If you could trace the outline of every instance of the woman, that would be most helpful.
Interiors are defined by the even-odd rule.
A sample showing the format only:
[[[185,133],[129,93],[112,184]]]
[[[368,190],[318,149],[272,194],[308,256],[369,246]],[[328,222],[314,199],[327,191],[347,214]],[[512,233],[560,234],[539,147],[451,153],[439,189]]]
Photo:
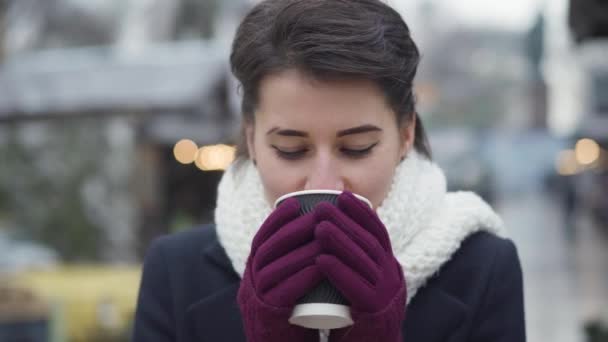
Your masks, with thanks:
[[[513,243],[505,238],[501,221],[487,204],[472,193],[446,193],[445,179],[440,169],[431,162],[423,126],[416,114],[412,87],[420,55],[401,16],[379,0],[271,0],[258,3],[242,22],[236,34],[231,55],[232,70],[242,85],[243,141],[238,152],[238,161],[225,173],[219,186],[214,224],[157,240],[151,247],[146,258],[135,322],[134,341],[319,341],[319,332],[287,323],[296,301],[327,278],[349,300],[354,325],[331,331],[329,341],[497,341],[512,342],[525,341],[521,267]],[[331,189],[343,191],[336,206],[321,204],[310,214],[298,216],[298,202],[288,201],[273,211],[270,205],[283,194],[305,189]],[[360,204],[351,193],[361,194],[372,202],[373,210]]]

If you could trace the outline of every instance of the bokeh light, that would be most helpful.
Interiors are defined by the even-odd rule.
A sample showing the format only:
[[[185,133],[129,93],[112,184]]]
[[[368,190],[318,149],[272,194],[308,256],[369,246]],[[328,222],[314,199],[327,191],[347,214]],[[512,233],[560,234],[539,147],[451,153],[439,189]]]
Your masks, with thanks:
[[[212,145],[210,146],[204,146],[199,149],[196,157],[195,164],[198,168],[204,171],[209,171],[224,170],[234,161],[236,148],[232,146],[224,145]]]
[[[198,147],[194,141],[187,139],[182,139],[175,144],[173,151],[176,160],[183,164],[190,164],[195,161],[197,153]]]
[[[588,165],[592,164],[597,161],[600,155],[600,148],[598,143],[593,140],[589,139],[581,139],[576,143],[575,147],[576,159],[580,164],[584,165]]]
[[[574,175],[579,172],[579,166],[576,155],[574,150],[564,150],[559,153],[556,160],[556,169],[559,175],[566,176]]]

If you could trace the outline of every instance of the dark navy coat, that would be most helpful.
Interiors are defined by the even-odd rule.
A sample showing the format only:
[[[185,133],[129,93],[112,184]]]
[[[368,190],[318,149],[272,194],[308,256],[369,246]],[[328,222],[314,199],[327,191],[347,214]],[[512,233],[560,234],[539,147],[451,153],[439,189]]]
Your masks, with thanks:
[[[134,326],[134,342],[190,342],[245,341],[240,313],[236,301],[236,296],[240,280],[219,242],[213,225],[208,225],[196,229],[159,238],[150,246],[145,260]],[[466,239],[455,254],[425,286],[420,289],[408,306],[403,326],[404,342],[525,342],[522,272],[515,246],[510,240],[500,238],[485,232],[479,232]]]

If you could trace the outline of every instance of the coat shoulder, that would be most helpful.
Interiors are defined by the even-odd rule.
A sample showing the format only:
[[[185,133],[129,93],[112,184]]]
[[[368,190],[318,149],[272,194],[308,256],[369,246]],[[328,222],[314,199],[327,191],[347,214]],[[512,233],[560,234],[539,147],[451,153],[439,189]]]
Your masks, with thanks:
[[[476,232],[464,240],[459,248],[452,257],[439,271],[437,279],[440,283],[447,282],[453,284],[453,280],[458,279],[458,284],[466,284],[472,281],[479,285],[490,280],[498,274],[505,276],[511,275],[516,276],[521,273],[520,263],[516,245],[509,239],[500,237],[488,232]]]
[[[485,231],[481,231],[473,234],[464,240],[460,248],[456,253],[454,257],[456,259],[469,259],[468,261],[475,260],[481,263],[492,262],[492,256],[500,258],[511,258],[515,257],[517,253],[515,245],[511,239],[500,237],[496,235]]]
[[[230,266],[229,260],[218,241],[214,225],[206,225],[155,239],[149,247],[145,258],[138,300],[134,331],[134,341],[191,341],[191,328],[188,322],[187,314],[191,306],[234,284],[238,284],[239,278]]]
[[[158,250],[162,250],[166,257],[177,258],[187,257],[193,254],[197,254],[217,243],[217,237],[215,227],[213,224],[207,224],[198,227],[159,237],[153,241],[148,251],[149,254]]]
[[[409,306],[404,328],[408,331],[413,341],[506,341],[525,341],[522,271],[516,247],[510,239],[502,238],[487,232],[478,232],[471,235],[462,242],[460,247],[429,281],[417,293]],[[432,317],[438,323],[432,327],[426,328],[428,317]]]
[[[239,277],[234,270],[226,253],[219,243],[214,224],[208,224],[180,232],[160,237],[153,241],[146,255],[144,266],[144,273],[155,274],[163,273],[171,286],[171,290],[179,296],[187,296],[189,301],[196,300],[222,287],[239,281]]]

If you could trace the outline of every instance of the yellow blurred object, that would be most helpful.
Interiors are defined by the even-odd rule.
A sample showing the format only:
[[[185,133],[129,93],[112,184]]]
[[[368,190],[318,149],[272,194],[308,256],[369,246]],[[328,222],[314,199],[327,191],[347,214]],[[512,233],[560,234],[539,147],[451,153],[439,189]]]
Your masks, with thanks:
[[[577,174],[580,170],[579,164],[578,164],[575,152],[574,150],[564,150],[559,153],[556,160],[556,169],[558,173],[563,176],[569,176]]]
[[[600,155],[600,148],[599,144],[595,141],[590,139],[581,139],[576,143],[575,148],[576,158],[578,162],[583,165],[588,165],[592,164],[597,161]]]
[[[41,320],[48,319],[50,312],[48,304],[38,296],[30,289],[12,285],[7,281],[0,279],[0,323],[11,322],[17,322]]]
[[[190,164],[195,161],[197,153],[198,147],[192,140],[187,139],[183,139],[176,143],[173,150],[174,156],[179,163],[186,164]]]
[[[213,145],[211,146],[204,146],[199,149],[195,162],[196,166],[203,171],[224,170],[232,163],[235,157],[235,147],[226,145]]]
[[[69,341],[93,341],[92,335],[101,330],[112,331],[123,331],[128,329],[133,317],[140,282],[141,270],[139,266],[71,265],[43,271],[30,271],[19,274],[12,279],[12,285],[28,289],[47,301],[61,305]]]

